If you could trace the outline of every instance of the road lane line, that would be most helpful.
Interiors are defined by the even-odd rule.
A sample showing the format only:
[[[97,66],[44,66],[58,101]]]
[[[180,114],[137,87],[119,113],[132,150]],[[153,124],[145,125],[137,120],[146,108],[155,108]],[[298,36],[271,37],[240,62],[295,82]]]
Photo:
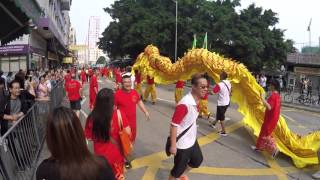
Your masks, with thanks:
[[[157,98],[157,100],[163,101],[175,104],[175,101],[163,99],[161,98]]]
[[[284,114],[280,114],[283,116],[287,119],[294,123],[295,124],[300,128],[302,128],[306,129],[308,128],[304,126],[299,123],[295,120],[289,116]]]
[[[80,111],[85,117],[86,119],[88,116],[88,114],[81,109]]]
[[[86,100],[86,97],[84,97],[81,102],[81,105],[83,105]]]

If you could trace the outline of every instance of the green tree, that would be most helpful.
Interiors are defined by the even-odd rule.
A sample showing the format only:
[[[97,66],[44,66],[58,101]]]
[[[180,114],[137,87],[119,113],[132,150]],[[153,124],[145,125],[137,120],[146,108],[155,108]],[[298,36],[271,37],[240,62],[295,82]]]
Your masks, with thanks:
[[[103,56],[101,56],[97,59],[96,64],[106,64],[106,58]]]
[[[253,4],[237,13],[236,8],[240,6],[240,0],[218,0],[214,1],[204,0],[179,0],[178,13],[178,57],[182,57],[185,52],[191,48],[194,33],[197,34],[198,45],[202,45],[205,33],[208,32],[208,49],[219,53],[225,56],[238,60],[248,66],[251,70],[256,71],[266,68],[276,68],[285,61],[287,52],[293,52],[293,41],[284,39],[284,31],[275,27],[278,22],[277,14],[270,10],[265,10]],[[103,33],[103,37],[100,38],[99,47],[108,53],[111,58],[123,57],[128,55],[132,58],[136,58],[139,53],[143,51],[147,44],[153,44],[160,48],[161,54],[174,59],[175,23],[175,3],[171,0],[118,0],[109,8],[104,9],[112,18],[113,20]]]

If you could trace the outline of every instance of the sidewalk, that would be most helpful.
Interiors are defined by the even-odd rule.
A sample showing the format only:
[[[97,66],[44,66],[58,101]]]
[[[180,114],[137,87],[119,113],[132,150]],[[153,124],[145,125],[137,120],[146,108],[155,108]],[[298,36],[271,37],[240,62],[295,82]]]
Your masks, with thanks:
[[[297,104],[291,103],[286,103],[282,101],[282,106],[286,107],[293,108],[301,110],[313,112],[318,113],[320,113],[320,106],[316,107],[318,106],[309,106]]]

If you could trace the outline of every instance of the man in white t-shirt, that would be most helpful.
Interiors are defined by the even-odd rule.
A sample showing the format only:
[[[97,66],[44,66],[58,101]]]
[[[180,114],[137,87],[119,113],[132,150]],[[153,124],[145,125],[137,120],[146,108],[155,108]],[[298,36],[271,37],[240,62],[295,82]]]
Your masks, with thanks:
[[[231,85],[230,81],[226,80],[227,79],[227,75],[224,71],[220,74],[220,78],[221,82],[215,85],[213,89],[214,94],[218,94],[217,105],[216,119],[212,124],[212,126],[214,129],[216,124],[219,120],[221,127],[221,131],[219,131],[219,134],[222,136],[227,136],[227,134],[224,126],[225,114],[230,104],[231,90]]]
[[[196,121],[199,114],[198,106],[199,100],[207,94],[208,90],[208,84],[207,80],[203,74],[195,74],[191,80],[192,88],[191,92],[186,95],[181,99],[177,105],[172,119],[170,131],[170,138],[171,142],[170,153],[174,155],[174,166],[171,171],[169,176],[169,180],[174,180],[178,178],[183,179],[189,179],[185,174],[193,168],[197,168],[202,164],[203,158],[201,150],[196,138],[197,138],[197,128]],[[177,137],[184,132],[185,130],[185,134],[183,134],[177,142]]]
[[[265,75],[263,73],[260,77],[259,83],[261,87],[263,87],[266,92],[267,90],[267,84],[266,86],[267,82],[267,79]]]

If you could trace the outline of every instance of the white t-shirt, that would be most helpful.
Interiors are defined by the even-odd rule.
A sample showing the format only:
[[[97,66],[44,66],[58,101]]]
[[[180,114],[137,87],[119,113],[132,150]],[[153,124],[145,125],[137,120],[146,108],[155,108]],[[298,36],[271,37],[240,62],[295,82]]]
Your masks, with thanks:
[[[222,82],[218,83],[218,85],[220,89],[220,91],[218,93],[218,106],[225,106],[230,104],[230,100],[231,90],[232,86],[231,88],[231,83],[227,80],[223,80]]]
[[[177,144],[176,144],[178,149],[187,149],[191,147],[195,144],[197,136],[197,128],[196,121],[199,114],[197,107],[197,105],[191,93],[189,93],[181,99],[177,106],[182,105],[186,107],[187,109],[187,114],[183,117],[182,121],[178,123],[173,120],[171,123],[172,125],[177,127],[177,137],[185,130],[191,125],[192,125],[190,129],[178,140]],[[174,116],[176,115],[175,113]]]
[[[267,78],[265,77],[260,77],[260,82],[259,83],[261,87],[266,87]]]

